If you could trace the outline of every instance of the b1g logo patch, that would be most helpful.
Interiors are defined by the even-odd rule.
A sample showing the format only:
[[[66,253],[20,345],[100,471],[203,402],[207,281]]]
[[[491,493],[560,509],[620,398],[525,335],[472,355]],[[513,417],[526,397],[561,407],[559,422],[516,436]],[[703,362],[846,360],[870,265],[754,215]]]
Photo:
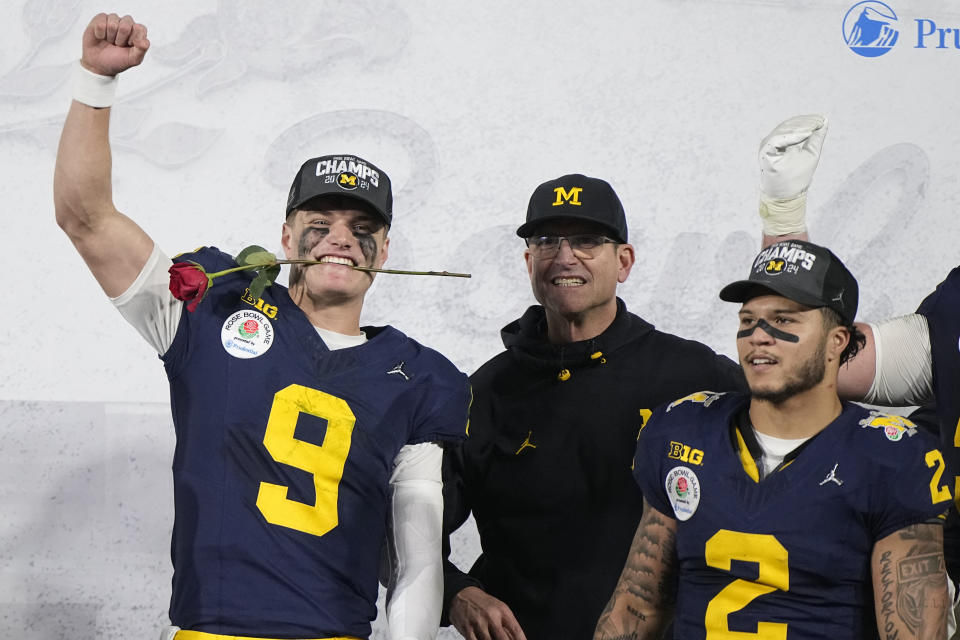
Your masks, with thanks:
[[[698,477],[693,470],[683,466],[679,466],[672,469],[667,475],[665,482],[665,487],[667,495],[678,521],[686,521],[695,513],[700,501],[700,485]]]
[[[274,329],[266,316],[256,311],[248,310],[243,310],[235,313],[226,319],[221,330],[221,341],[226,352],[232,356],[243,359],[255,358],[267,352],[274,341]]]

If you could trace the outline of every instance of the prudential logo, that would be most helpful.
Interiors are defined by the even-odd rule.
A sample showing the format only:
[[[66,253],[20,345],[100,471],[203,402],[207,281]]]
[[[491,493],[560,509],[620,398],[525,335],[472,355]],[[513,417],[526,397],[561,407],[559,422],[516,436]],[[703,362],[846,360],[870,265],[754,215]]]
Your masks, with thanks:
[[[896,24],[898,19],[893,9],[879,0],[864,0],[852,6],[844,17],[842,28],[845,42],[852,51],[864,57],[878,57],[888,52],[897,42],[899,34]]]

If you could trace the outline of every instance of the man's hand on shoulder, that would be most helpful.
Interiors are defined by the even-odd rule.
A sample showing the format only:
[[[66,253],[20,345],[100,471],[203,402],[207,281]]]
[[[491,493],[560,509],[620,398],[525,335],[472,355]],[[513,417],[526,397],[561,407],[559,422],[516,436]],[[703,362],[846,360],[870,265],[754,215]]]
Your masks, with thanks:
[[[449,615],[450,621],[466,640],[526,640],[524,633],[509,607],[503,602],[476,587],[471,586],[463,589],[456,594],[451,601]]]
[[[120,17],[116,14],[100,13],[92,19],[83,34],[81,63],[84,68],[93,73],[106,76],[113,76],[141,63],[150,45],[146,26],[135,22],[131,16]]]

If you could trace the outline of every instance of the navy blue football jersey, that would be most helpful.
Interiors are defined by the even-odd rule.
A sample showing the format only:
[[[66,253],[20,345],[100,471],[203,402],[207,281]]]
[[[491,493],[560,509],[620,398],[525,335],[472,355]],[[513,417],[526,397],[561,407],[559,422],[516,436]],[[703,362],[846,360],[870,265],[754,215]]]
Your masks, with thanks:
[[[941,422],[941,446],[953,474],[960,474],[960,267],[952,270],[945,280],[921,304],[916,312],[926,317],[928,323],[932,353],[933,381],[938,414]],[[955,497],[960,491],[960,475],[952,484]]]
[[[940,431],[940,446],[947,461],[948,469],[953,478],[950,484],[956,505],[960,506],[960,267],[954,269],[932,294],[923,301],[917,311],[927,319],[932,354],[933,380]],[[955,508],[949,517],[945,533],[945,553],[947,566],[954,580],[960,580],[960,519]]]
[[[677,519],[677,551],[680,573],[674,637],[686,640],[706,638],[707,630],[719,637],[739,632],[756,638],[858,640],[875,632],[870,556],[875,542],[904,527],[939,517],[951,503],[941,455],[932,436],[919,431],[909,421],[845,403],[841,415],[767,477],[762,478],[747,439],[754,439],[751,427],[739,428],[737,419],[749,405],[749,395],[702,392],[677,401],[656,411],[640,434],[633,473],[647,501],[660,512]]]
[[[368,636],[376,611],[379,553],[385,530],[394,457],[405,444],[462,439],[465,433],[470,394],[468,379],[443,357],[390,327],[364,328],[369,341],[356,347],[330,351],[283,286],[273,285],[256,301],[246,291],[251,275],[239,273],[220,277],[193,313],[183,312],[173,345],[162,357],[168,374],[177,440],[173,466],[176,513],[172,545],[174,572],[170,620],[183,628],[219,634],[274,637]],[[231,257],[209,247],[176,259],[200,263],[210,272],[236,266]]]

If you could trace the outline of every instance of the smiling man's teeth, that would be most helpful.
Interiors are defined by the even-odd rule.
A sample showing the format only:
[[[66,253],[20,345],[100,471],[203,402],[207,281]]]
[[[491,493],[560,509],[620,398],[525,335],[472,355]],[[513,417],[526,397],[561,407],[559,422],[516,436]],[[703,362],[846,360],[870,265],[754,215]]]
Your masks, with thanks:
[[[751,360],[751,363],[755,365],[770,364],[775,364],[775,361],[773,359],[763,358],[755,358]]]
[[[584,279],[577,277],[568,277],[564,278],[555,278],[552,283],[557,286],[578,286],[584,284]]]
[[[319,261],[322,263],[332,263],[345,265],[350,266],[354,266],[354,262],[348,258],[336,256],[322,256]]]

